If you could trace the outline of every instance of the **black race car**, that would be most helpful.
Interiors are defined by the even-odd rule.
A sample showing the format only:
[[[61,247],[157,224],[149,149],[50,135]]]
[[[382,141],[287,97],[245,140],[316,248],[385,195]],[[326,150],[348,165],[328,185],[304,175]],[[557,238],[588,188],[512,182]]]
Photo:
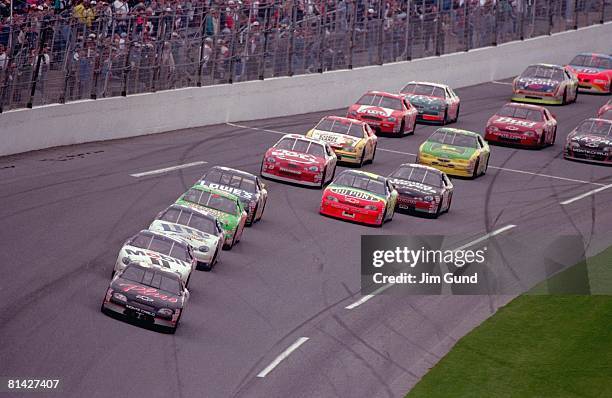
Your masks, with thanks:
[[[572,160],[578,160],[595,163],[612,165],[612,120],[592,118],[582,121],[567,137],[564,149],[564,158]]]
[[[215,166],[208,171],[198,182],[198,184],[230,193],[238,197],[247,212],[247,218],[246,225],[249,226],[261,219],[266,205],[268,193],[264,185],[258,177],[250,173],[230,168],[219,166]]]
[[[399,194],[396,204],[396,210],[414,213],[418,213],[436,218],[443,212],[447,212],[450,209],[454,187],[447,175],[443,172],[432,167],[418,164],[403,164],[388,176],[391,182]]]
[[[100,310],[107,315],[116,316],[141,322],[149,326],[157,326],[173,334],[177,329],[181,315],[189,296],[189,292],[177,273],[151,267],[145,267],[135,263],[129,263],[126,268],[115,275],[110,284]]]

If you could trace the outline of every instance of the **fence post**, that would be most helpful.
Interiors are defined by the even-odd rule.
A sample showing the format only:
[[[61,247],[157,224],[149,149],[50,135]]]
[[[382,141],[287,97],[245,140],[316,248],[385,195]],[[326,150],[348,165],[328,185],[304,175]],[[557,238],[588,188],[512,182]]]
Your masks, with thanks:
[[[574,14],[573,23],[574,21],[573,29],[576,30],[578,29],[578,0],[574,0]]]
[[[128,38],[126,57],[123,70],[123,88],[121,94],[123,97],[127,96],[128,82],[128,74],[131,70],[131,65],[130,61],[132,45],[132,40]]]
[[[492,46],[497,46],[498,42],[498,28],[499,30],[498,23],[499,19],[500,1],[509,1],[507,0],[497,0],[493,5],[494,9],[493,10],[493,15],[494,19],[492,37]]]
[[[205,46],[206,32],[206,21],[207,15],[203,10],[203,15],[202,26],[200,31],[201,37],[200,49],[198,57],[198,72],[197,87],[201,87],[202,85],[203,58]]]
[[[384,36],[385,14],[385,1],[379,0],[379,9],[378,13],[380,25],[378,35],[378,54],[377,60],[378,65],[382,65],[384,62]]]
[[[518,14],[519,18],[519,38],[522,42],[524,39],[524,21],[525,5],[523,1],[521,1],[520,3],[519,1],[520,9]]]
[[[412,25],[411,21],[412,15],[412,1],[408,0],[407,4],[406,21],[405,43],[406,57],[405,56],[406,61],[412,61]]]
[[[440,17],[441,19],[440,7],[437,7],[436,10],[436,16],[434,19],[434,39],[433,37],[434,55],[436,56],[440,56],[440,47],[439,45],[441,29],[441,22]],[[440,6],[442,2],[438,1],[437,4]]]
[[[293,68],[294,46],[295,40],[295,33],[297,25],[297,5],[295,1],[292,4],[292,12],[291,21],[289,25],[289,33],[290,35],[287,55],[288,59],[287,76],[293,76],[294,73]]]
[[[264,25],[263,24],[264,30],[264,39],[262,52],[259,58],[258,67],[258,80],[264,80],[265,71],[266,55],[268,43],[268,38],[270,27],[270,9],[271,5],[266,8],[265,12]]]
[[[348,68],[349,70],[353,69],[354,42],[355,40],[354,36],[355,32],[357,13],[357,6],[356,2],[352,2],[353,8],[352,6],[351,24],[349,36],[349,57]]]
[[[470,32],[470,15],[469,4],[470,4],[469,0],[466,0],[464,5],[465,9],[464,14],[465,15],[464,20],[464,30],[465,50],[466,52],[470,50],[470,41],[471,37]]]
[[[41,30],[38,47],[38,51],[37,56],[36,65],[33,72],[32,79],[32,83],[29,98],[26,106],[31,109],[33,106],[33,100],[39,76],[40,69],[43,56],[42,51],[46,40],[47,32],[47,27],[43,24]]]
[[[547,8],[546,6],[547,16],[546,20],[547,22],[547,35],[551,36],[552,32],[553,19],[552,8],[552,1],[554,0],[547,0]]]
[[[604,24],[605,22],[605,14],[606,4],[606,0],[601,0],[601,11],[600,20],[600,24]]]
[[[327,28],[326,30],[327,16],[327,4],[323,4],[324,9],[323,13],[320,17],[320,35],[318,57],[318,63],[319,63],[317,71],[319,73],[323,73],[324,65],[324,57],[326,41],[326,36]]]

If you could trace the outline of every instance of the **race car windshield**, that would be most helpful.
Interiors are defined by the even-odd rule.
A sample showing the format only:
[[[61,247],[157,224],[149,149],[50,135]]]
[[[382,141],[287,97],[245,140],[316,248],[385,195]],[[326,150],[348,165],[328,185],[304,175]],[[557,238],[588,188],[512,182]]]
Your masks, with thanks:
[[[252,193],[256,193],[256,187],[255,178],[238,174],[223,170],[217,169],[213,169],[206,174],[204,181],[208,183],[216,183],[218,184],[236,188]]]
[[[211,234],[216,234],[216,228],[214,219],[208,218],[198,213],[181,209],[169,209],[161,216],[161,220],[170,222],[191,227],[203,232]]]
[[[385,184],[381,181],[367,177],[362,175],[349,173],[343,173],[334,183],[334,184],[360,189],[382,195],[386,195],[385,188]]]
[[[391,177],[394,178],[408,181],[421,183],[427,185],[440,188],[443,187],[443,182],[441,177],[439,173],[420,167],[402,167],[392,173]]]
[[[457,133],[450,131],[437,131],[427,140],[434,142],[449,145],[471,148],[478,148],[477,138],[466,134]]]
[[[277,149],[282,149],[297,152],[309,154],[318,157],[325,157],[325,151],[323,145],[313,142],[307,140],[295,139],[283,139],[277,143],[275,147]]]
[[[570,63],[570,65],[580,66],[585,67],[589,67],[605,69],[612,69],[612,60],[607,58],[597,56],[585,55],[577,55]]]
[[[121,278],[147,286],[158,289],[177,296],[180,296],[182,291],[181,285],[178,279],[175,279],[156,271],[135,266],[128,266],[122,273]]]
[[[358,138],[364,138],[363,129],[361,125],[353,123],[349,121],[327,118],[320,121],[315,128],[315,130],[330,132],[346,135]]]
[[[539,122],[543,120],[541,112],[536,110],[521,107],[513,106],[505,106],[497,113],[499,117],[500,116],[508,117],[527,120]]]
[[[559,69],[550,67],[542,66],[529,66],[521,75],[522,78],[542,79],[546,79],[558,81],[563,81],[563,71]]]
[[[396,98],[379,95],[371,94],[366,94],[359,99],[357,103],[359,105],[364,105],[375,106],[389,109],[398,110],[402,110],[402,104],[401,100]]]
[[[409,84],[401,90],[402,93],[407,94],[438,97],[443,98],[446,97],[444,89],[435,86],[420,84]]]
[[[237,205],[233,200],[227,197],[212,193],[191,188],[184,196],[183,200],[226,213],[233,214],[237,214]]]
[[[188,249],[186,245],[181,244],[163,236],[145,233],[140,233],[131,240],[129,244],[135,247],[160,253],[177,259],[186,262],[190,262],[190,257]]]
[[[612,123],[601,121],[592,120],[588,120],[583,122],[578,126],[576,130],[578,133],[595,135],[602,136],[612,136]]]

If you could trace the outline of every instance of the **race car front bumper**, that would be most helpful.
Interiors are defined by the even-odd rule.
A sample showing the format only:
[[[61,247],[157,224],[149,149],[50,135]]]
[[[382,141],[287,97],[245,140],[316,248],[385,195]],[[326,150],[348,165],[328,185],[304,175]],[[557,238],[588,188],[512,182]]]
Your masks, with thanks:
[[[410,196],[400,194],[397,201],[396,208],[398,211],[414,212],[430,214],[436,214],[439,204],[433,201],[418,200]]]
[[[213,260],[215,253],[217,249],[216,247],[209,247],[209,248],[208,252],[204,252],[197,250],[193,250],[193,255],[199,265],[206,267],[210,266]],[[231,244],[231,239],[230,242]]]
[[[518,102],[533,103],[540,104],[559,105],[563,104],[563,96],[557,97],[552,94],[548,95],[545,93],[518,92],[517,92],[513,92],[512,101]]]
[[[602,79],[594,77],[579,77],[579,81],[578,88],[580,92],[605,94],[609,93],[612,82]]]
[[[606,153],[598,151],[584,152],[580,152],[580,149],[573,149],[566,147],[564,149],[564,158],[569,160],[573,160],[591,163],[608,165],[612,165],[612,153]]]
[[[498,144],[511,145],[525,147],[540,147],[540,142],[538,137],[529,137],[517,135],[513,135],[502,132],[495,133],[491,133],[487,132],[484,139],[490,143]]]
[[[320,186],[321,184],[322,172],[317,172],[299,171],[299,175],[297,172],[292,173],[279,169],[278,166],[273,166],[273,169],[268,168],[261,171],[262,177],[285,182],[309,186]]]
[[[105,300],[102,305],[102,310],[105,314],[118,316],[126,320],[134,320],[142,322],[146,324],[164,327],[165,328],[172,328],[176,327],[176,322],[172,319],[166,319],[139,311],[136,309],[127,308],[126,305],[118,304],[114,302]]]
[[[360,114],[356,116],[357,119],[366,123],[374,130],[380,133],[391,134],[396,134],[400,133],[401,119],[400,121],[392,122],[385,120],[375,120],[367,118],[362,117]]]
[[[323,199],[320,209],[320,214],[348,221],[370,225],[381,225],[383,214],[381,210],[376,211],[372,210],[367,210],[363,208]]]

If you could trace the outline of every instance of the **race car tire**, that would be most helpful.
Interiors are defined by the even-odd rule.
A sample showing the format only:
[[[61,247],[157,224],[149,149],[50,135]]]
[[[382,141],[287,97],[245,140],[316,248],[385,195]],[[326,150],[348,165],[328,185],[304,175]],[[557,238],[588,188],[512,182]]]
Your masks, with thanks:
[[[374,160],[376,153],[377,144],[376,143],[373,149],[372,156],[369,163],[372,164]]]
[[[459,117],[460,107],[460,103],[457,107],[456,116],[455,114],[454,122],[457,122]]]
[[[565,88],[563,95],[562,101],[562,105],[566,105],[568,103],[567,100],[567,88]]]
[[[387,214],[387,210],[385,208],[385,210],[382,217],[380,224],[376,225],[379,227],[382,227],[385,222]]]
[[[331,176],[329,182],[330,183],[334,180],[337,167],[336,164],[333,169],[332,175]]]
[[[167,330],[168,333],[171,334],[175,334],[177,329],[179,325],[182,314],[182,311],[178,318],[174,327],[169,327]]]
[[[574,98],[572,102],[575,103],[577,102],[578,94],[578,89],[576,89]]]
[[[442,212],[441,210],[442,208],[442,204],[441,201],[436,210],[436,212],[431,215],[431,218],[436,219],[439,217]]]
[[[453,196],[451,192],[449,199],[448,205],[446,211],[445,209],[445,213],[449,212],[452,202],[452,201]]]
[[[325,177],[327,173],[327,166],[326,166],[323,171],[320,186],[319,184],[319,188],[322,189],[324,186],[326,182],[325,179]]]
[[[189,287],[188,286],[190,282],[191,277],[193,272],[190,272],[186,282],[185,283],[185,287]]]
[[[255,208],[253,210],[253,215],[250,221],[246,223],[246,226],[252,226],[256,221],[256,217],[258,209],[258,205],[260,204],[257,204]]]
[[[399,131],[400,135],[406,135],[405,127],[405,123],[404,120],[402,120]]]
[[[115,275],[116,271],[115,273],[115,269],[113,269],[111,273],[111,279],[113,279]]]
[[[364,165],[365,159],[365,147],[362,151],[362,152],[358,166],[360,168]]]
[[[415,133],[416,126],[417,122],[416,121],[416,116],[415,119],[414,119],[411,131],[409,134],[410,135],[414,135]]]
[[[470,178],[474,179],[478,177],[479,173],[478,171],[480,162],[480,158],[479,156],[476,162],[473,170],[472,177]]]
[[[556,126],[553,133],[553,136],[552,140],[550,144],[552,147],[555,144],[557,132],[557,128]]]
[[[448,118],[448,108],[445,108],[444,117],[441,124],[444,125],[448,124],[449,123]]]
[[[546,147],[547,143],[546,142],[546,138],[544,133],[543,132],[540,138],[540,142],[538,144],[540,148],[540,149]]]
[[[259,221],[262,219],[266,206],[267,202],[267,198],[264,202],[262,209],[262,211],[258,219],[256,220]]]
[[[490,155],[487,159],[487,161],[485,165],[485,167],[481,175],[485,175],[488,169],[489,159],[490,161]]]

